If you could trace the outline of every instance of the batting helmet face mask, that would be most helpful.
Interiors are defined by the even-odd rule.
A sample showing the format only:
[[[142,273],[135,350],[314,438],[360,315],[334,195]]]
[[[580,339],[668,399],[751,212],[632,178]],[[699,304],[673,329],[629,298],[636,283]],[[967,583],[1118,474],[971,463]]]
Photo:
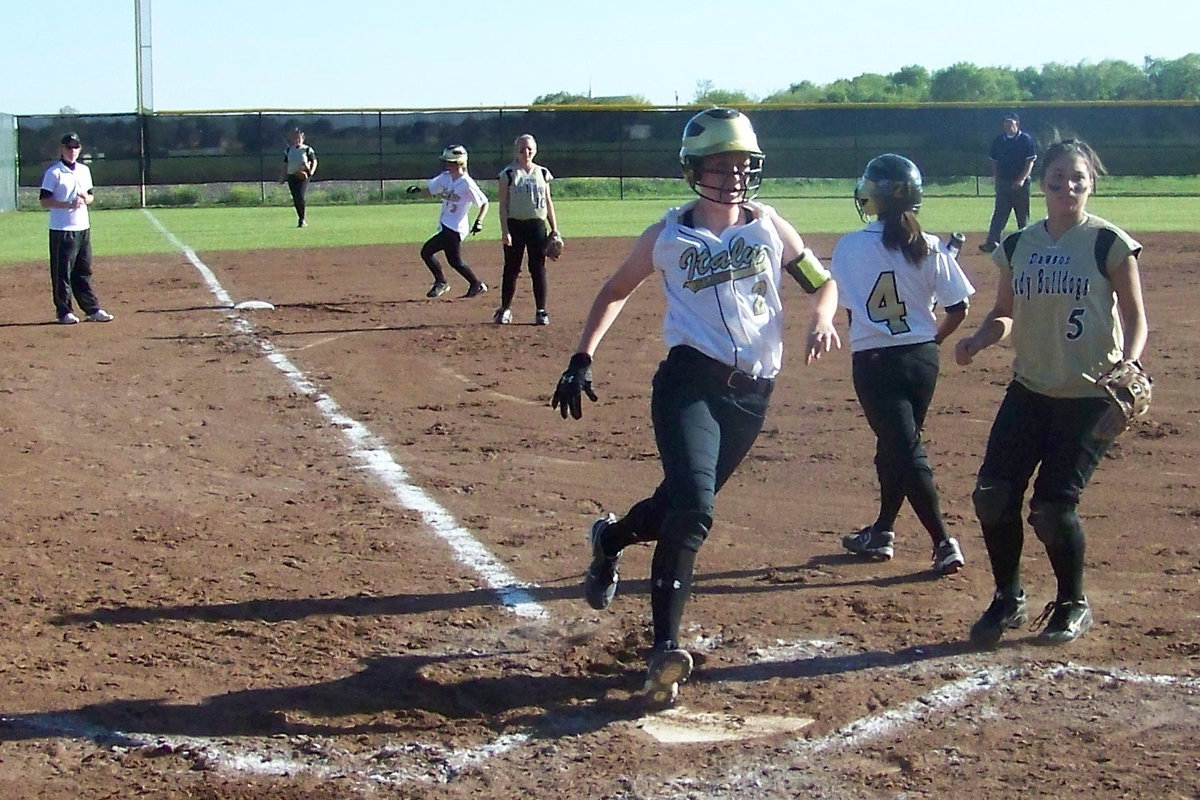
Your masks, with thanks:
[[[468,160],[468,152],[464,145],[450,145],[445,148],[442,153],[440,159],[441,163],[455,163],[460,165],[466,167]]]
[[[746,153],[750,164],[741,174],[743,187],[736,200],[728,201],[712,198],[730,204],[739,204],[755,198],[761,185],[764,155],[760,148],[753,128],[748,118],[737,110],[726,108],[713,108],[701,112],[690,119],[683,132],[680,159],[684,176],[692,190],[699,194],[701,188],[722,192],[725,187],[706,184],[702,181],[704,157],[724,153]]]
[[[865,222],[875,216],[898,216],[907,211],[919,210],[922,200],[922,177],[916,165],[904,156],[888,153],[871,160],[856,185],[854,196],[856,208],[861,219]]]

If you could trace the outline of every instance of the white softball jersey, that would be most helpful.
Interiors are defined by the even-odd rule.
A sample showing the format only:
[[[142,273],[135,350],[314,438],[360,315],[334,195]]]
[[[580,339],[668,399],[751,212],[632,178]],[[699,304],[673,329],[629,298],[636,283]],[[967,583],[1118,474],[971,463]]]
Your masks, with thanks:
[[[663,335],[666,346],[688,345],[722,363],[756,377],[774,378],[781,369],[783,316],[779,291],[783,243],[773,223],[764,218],[765,207],[757,206],[754,221],[729,227],[719,236],[706,230],[687,227],[680,221],[688,207],[668,209],[663,219],[664,227],[653,247],[653,261],[662,278],[666,300]]]
[[[488,202],[486,196],[469,174],[465,173],[455,179],[447,169],[428,181],[428,190],[432,195],[442,195],[442,205],[439,221],[440,225],[455,230],[464,238],[469,234],[470,226],[467,219],[471,204],[481,207]]]
[[[63,202],[73,203],[79,194],[85,194],[94,188],[90,169],[84,164],[77,161],[73,169],[60,159],[47,169],[44,174],[41,189],[50,192],[55,200]],[[50,230],[71,231],[87,230],[90,226],[90,220],[88,206],[82,205],[78,207],[49,209],[49,217],[48,226]]]
[[[839,290],[839,303],[850,312],[850,347],[852,352],[934,341],[938,326],[936,305],[951,306],[965,301],[976,291],[957,262],[933,235],[924,234],[932,250],[919,265],[909,262],[901,251],[887,249],[882,242],[883,223],[877,220],[862,229],[843,236],[834,247],[830,268]]]
[[[305,145],[297,146],[289,146],[285,151],[284,158],[287,163],[286,171],[290,174],[294,174],[302,169],[306,169],[310,160],[310,156],[315,158],[315,152],[312,147]]]

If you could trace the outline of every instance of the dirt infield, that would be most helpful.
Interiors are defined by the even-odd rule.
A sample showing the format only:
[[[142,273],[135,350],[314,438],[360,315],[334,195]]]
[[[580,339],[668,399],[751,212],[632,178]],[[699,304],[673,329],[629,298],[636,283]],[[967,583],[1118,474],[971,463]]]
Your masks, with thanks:
[[[465,281],[438,301],[423,298],[430,281],[413,248],[199,253],[196,263],[180,256],[98,261],[98,289],[115,323],[54,326],[44,264],[0,270],[5,307],[0,457],[6,523],[0,536],[0,796],[7,798],[631,798],[1200,797],[1200,365],[1200,236],[1144,235],[1143,277],[1152,332],[1145,364],[1156,380],[1154,408],[1102,463],[1081,509],[1088,535],[1087,586],[1097,623],[1087,636],[1063,649],[1036,648],[1024,630],[990,653],[969,653],[961,640],[990,597],[991,579],[969,499],[975,471],[1009,371],[1010,352],[996,347],[962,370],[946,351],[927,436],[947,516],[969,562],[961,575],[939,580],[929,572],[929,541],[907,508],[898,522],[897,558],[885,564],[858,563],[841,554],[839,538],[874,517],[873,441],[854,399],[847,351],[807,368],[798,357],[808,310],[800,290],[788,291],[790,353],[760,442],[722,494],[685,623],[699,665],[677,712],[646,719],[635,700],[648,641],[648,548],[628,552],[613,608],[596,614],[581,599],[585,530],[598,512],[621,512],[655,485],[659,471],[648,415],[650,377],[662,354],[658,287],[638,291],[595,359],[599,404],[586,404],[583,422],[561,421],[547,403],[595,290],[630,242],[577,239],[551,273],[550,327],[534,327],[530,288],[523,276],[510,327],[490,324],[499,289],[464,300]],[[1032,611],[1053,597],[1053,580],[1039,543],[1030,535],[1023,566]],[[979,289],[970,328],[990,304],[995,281],[973,235],[963,264]],[[487,282],[499,284],[499,246],[472,242],[466,254]],[[268,299],[275,310],[236,313],[217,302],[214,285],[233,300]],[[813,237],[816,251],[828,254],[834,237]]]

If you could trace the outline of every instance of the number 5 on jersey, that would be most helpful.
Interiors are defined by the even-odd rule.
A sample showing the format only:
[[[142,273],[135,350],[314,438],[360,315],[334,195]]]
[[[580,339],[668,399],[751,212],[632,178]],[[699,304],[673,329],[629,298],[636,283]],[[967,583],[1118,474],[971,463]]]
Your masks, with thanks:
[[[885,323],[892,335],[905,333],[911,330],[906,320],[906,305],[898,296],[894,272],[888,271],[880,274],[867,300],[868,319],[876,323]]]

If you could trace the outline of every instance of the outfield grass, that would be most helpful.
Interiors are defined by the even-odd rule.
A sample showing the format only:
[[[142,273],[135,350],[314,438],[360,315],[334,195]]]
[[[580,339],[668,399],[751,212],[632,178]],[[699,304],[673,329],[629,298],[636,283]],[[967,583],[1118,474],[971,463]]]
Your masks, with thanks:
[[[154,209],[149,212],[185,244],[198,251],[309,248],[386,244],[409,245],[420,243],[437,230],[438,204],[428,202],[370,206],[309,206],[309,228],[296,229],[293,209],[282,207],[231,207]],[[562,232],[568,239],[604,236],[633,237],[662,215],[664,208],[687,200],[686,194],[675,198],[616,200],[556,200],[556,211]],[[1103,197],[1090,201],[1089,210],[1122,226],[1136,236],[1147,232],[1200,231],[1200,197]],[[93,247],[99,257],[173,252],[174,248],[152,225],[145,211],[135,209],[93,211]],[[845,233],[861,226],[850,197],[843,199],[816,198],[763,199],[777,207],[802,233]],[[0,265],[47,259],[46,212],[19,211],[0,214]],[[925,229],[941,235],[953,230],[983,231],[991,215],[992,198],[928,198],[920,214]],[[499,241],[494,203],[478,241]],[[1040,198],[1034,198],[1034,214],[1042,210]]]

